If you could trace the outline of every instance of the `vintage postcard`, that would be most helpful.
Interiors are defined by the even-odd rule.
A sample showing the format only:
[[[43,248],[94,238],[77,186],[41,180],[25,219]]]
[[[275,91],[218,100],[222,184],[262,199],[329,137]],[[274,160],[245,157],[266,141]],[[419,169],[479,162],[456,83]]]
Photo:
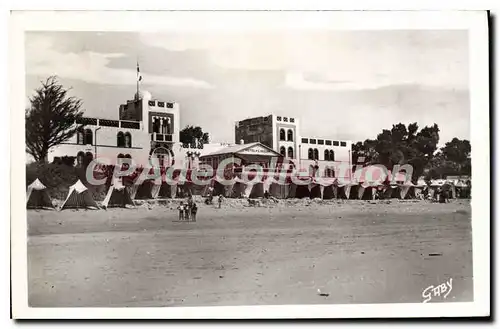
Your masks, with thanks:
[[[12,253],[12,305],[14,318],[119,318],[164,319],[445,317],[490,316],[490,199],[488,13],[483,11],[430,12],[364,11],[240,11],[48,12],[12,12],[10,25]]]

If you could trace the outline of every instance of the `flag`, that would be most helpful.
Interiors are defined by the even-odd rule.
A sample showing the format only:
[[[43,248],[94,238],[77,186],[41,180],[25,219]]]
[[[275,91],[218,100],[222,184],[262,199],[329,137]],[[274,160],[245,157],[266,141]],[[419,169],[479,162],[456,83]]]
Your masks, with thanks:
[[[137,62],[137,81],[141,81],[142,80],[142,76],[140,72],[139,64]]]

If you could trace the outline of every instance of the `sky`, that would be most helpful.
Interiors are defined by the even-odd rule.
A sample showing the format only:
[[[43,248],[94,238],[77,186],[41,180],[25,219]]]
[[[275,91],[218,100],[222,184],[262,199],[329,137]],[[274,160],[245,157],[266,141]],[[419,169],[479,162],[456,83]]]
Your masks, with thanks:
[[[213,142],[234,142],[234,122],[250,117],[271,114],[300,118],[302,136],[357,141],[374,138],[384,129],[390,129],[393,124],[417,122],[420,128],[437,123],[440,128],[440,146],[453,138],[470,139],[470,109],[468,73],[468,31],[448,30],[339,31],[326,30],[270,30],[265,32],[235,31],[141,33],[137,32],[26,32],[26,102],[43,79],[56,74],[64,87],[71,87],[71,94],[82,99],[86,116],[118,119],[118,106],[133,98],[136,88],[136,64],[138,60],[143,79],[140,89],[149,91],[155,99],[179,102],[181,126],[198,125],[209,133]]]

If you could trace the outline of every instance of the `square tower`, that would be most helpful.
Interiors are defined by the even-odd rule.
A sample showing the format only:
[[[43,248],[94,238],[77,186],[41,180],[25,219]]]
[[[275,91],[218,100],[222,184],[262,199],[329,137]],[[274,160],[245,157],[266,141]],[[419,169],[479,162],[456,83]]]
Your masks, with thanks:
[[[295,159],[299,159],[300,137],[300,124],[299,119],[292,117],[273,115],[273,141],[274,139],[273,149],[283,155],[287,158],[295,160]]]

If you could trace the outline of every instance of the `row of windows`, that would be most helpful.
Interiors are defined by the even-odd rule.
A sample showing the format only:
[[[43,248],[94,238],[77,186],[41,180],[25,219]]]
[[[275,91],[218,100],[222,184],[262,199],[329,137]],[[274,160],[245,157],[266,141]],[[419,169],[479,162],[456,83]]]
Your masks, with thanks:
[[[281,116],[277,116],[277,121],[289,122],[294,123],[294,118],[290,118],[284,117],[282,118]]]
[[[346,147],[348,143],[344,142],[335,141],[319,139],[314,139],[302,138],[302,143],[316,144],[318,145],[339,146]]]
[[[285,129],[281,128],[283,129],[280,129],[280,141],[293,141],[293,131],[292,129],[288,129],[288,130],[285,134]]]
[[[77,132],[77,144],[82,145],[94,145],[93,142],[93,134],[91,129],[86,129],[80,128]],[[132,147],[132,137],[130,133],[128,132],[124,133],[120,131],[120,132],[117,133],[117,147],[121,147],[130,148]]]
[[[280,149],[280,154],[284,157],[286,157],[288,154],[288,158],[294,158],[294,151],[292,147],[288,147],[288,150],[286,150],[286,148],[282,146]]]
[[[311,160],[319,160],[319,153],[318,149],[314,149],[310,148],[308,150],[308,159]],[[323,160],[328,161],[335,161],[335,154],[333,150],[325,150],[324,152],[324,156]]]
[[[148,105],[151,106],[155,106],[157,104],[158,108],[159,107],[173,108],[173,103],[171,103],[167,102],[167,103],[160,101],[150,100],[149,102],[148,100]]]

